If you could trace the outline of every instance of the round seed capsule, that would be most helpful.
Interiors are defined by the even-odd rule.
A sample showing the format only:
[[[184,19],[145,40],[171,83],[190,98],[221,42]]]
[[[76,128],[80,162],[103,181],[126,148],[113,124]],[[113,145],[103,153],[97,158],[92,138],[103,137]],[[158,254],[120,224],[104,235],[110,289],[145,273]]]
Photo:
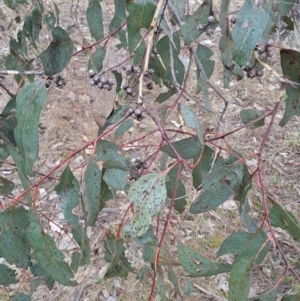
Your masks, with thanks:
[[[209,36],[214,34],[214,30],[212,28],[208,28],[206,31],[206,34]]]
[[[65,84],[66,86],[67,82],[64,78],[62,81],[64,86]]]
[[[108,84],[111,86],[115,84],[115,81],[114,80],[110,78],[109,80],[108,78]]]
[[[103,77],[99,80],[104,84],[106,84],[108,81],[109,80],[105,77]]]
[[[211,23],[215,22],[215,17],[211,15],[212,16],[209,16],[207,20],[208,20],[209,23]]]
[[[152,68],[147,71],[149,75],[151,75],[155,72],[154,71]]]
[[[247,72],[247,76],[248,78],[252,78],[255,77],[256,73],[255,69],[252,69]]]
[[[263,71],[259,69],[256,69],[256,76],[258,77],[262,77],[263,75]]]
[[[101,80],[100,79],[99,75],[95,75],[93,78],[96,83],[97,83]]]
[[[103,84],[103,89],[107,89],[107,91],[109,87],[110,89],[110,85],[107,84]]]
[[[51,81],[49,80],[48,79],[45,83],[45,85],[47,88],[51,85]],[[0,82],[2,82],[1,79],[0,77]]]
[[[60,89],[64,88],[63,87],[63,85],[58,85],[57,87]]]
[[[108,86],[107,90],[110,91],[112,90],[112,86],[108,85]]]
[[[267,51],[267,55],[268,57],[272,57],[274,55],[274,51],[273,50],[268,48]]]
[[[266,46],[263,44],[259,44],[259,46],[258,44],[256,48],[259,53],[263,53],[266,49]]]
[[[58,86],[63,86],[63,80],[59,80],[57,83]]]
[[[90,69],[88,72],[90,78],[94,77],[96,73],[95,72],[93,69]]]
[[[246,65],[243,70],[247,72],[251,70],[251,67],[248,65]]]
[[[134,109],[133,108],[129,108],[127,112],[128,114],[132,114],[134,111]]]
[[[133,97],[137,96],[136,95],[135,91],[133,91],[131,95]]]
[[[128,87],[126,90],[127,94],[131,95],[133,92],[133,91],[132,87]]]
[[[103,83],[99,82],[101,83],[97,83],[99,84],[97,85],[99,89],[103,89]]]
[[[136,116],[140,116],[142,113],[141,109],[137,108],[137,110],[136,108],[134,112]]]
[[[142,118],[146,118],[147,115],[146,112],[142,112],[141,115]]]
[[[273,39],[268,39],[266,43],[267,46],[269,47],[274,46],[275,42]]]
[[[122,84],[122,88],[125,90],[129,87],[128,84]]]
[[[95,84],[96,84],[94,80],[90,80],[90,82],[89,82],[91,86],[95,86]]]
[[[127,65],[125,69],[126,72],[131,73],[132,71],[133,66],[131,65]]]
[[[133,69],[134,72],[137,73],[141,73],[141,68],[138,66],[134,66]]]
[[[205,27],[205,25],[203,24],[198,24],[197,29],[199,30],[203,30]]]

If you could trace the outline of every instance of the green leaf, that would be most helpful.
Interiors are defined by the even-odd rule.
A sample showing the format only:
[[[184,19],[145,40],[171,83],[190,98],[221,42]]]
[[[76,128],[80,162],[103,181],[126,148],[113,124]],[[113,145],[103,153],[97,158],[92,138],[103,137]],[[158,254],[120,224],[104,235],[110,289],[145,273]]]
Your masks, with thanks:
[[[112,113],[107,119],[105,123],[104,127],[107,127],[118,122],[126,116],[127,112],[130,107],[128,106],[119,106],[118,108],[114,108],[113,112]]]
[[[160,298],[161,301],[166,301],[166,289],[164,280],[163,271],[160,265],[158,265],[157,268],[157,285],[158,291]]]
[[[72,270],[76,273],[79,267],[84,265],[84,261],[82,256],[79,252],[76,252],[72,253],[71,261],[71,265],[70,266]]]
[[[50,76],[54,75],[62,71],[66,67],[70,60],[72,56],[74,47],[72,41],[66,31],[62,27],[57,26],[52,29],[53,40],[50,44],[47,49],[40,54],[40,58],[42,62],[44,69],[45,75]]]
[[[172,44],[172,46],[173,56],[177,58],[178,55],[180,51],[180,35],[176,32],[173,37],[173,43],[170,42],[170,38],[167,36],[165,36],[158,41],[156,47],[156,49],[166,69],[170,66],[171,62],[170,53],[170,48]]]
[[[101,171],[98,166],[95,160],[91,158],[86,168],[84,175],[84,183],[85,209],[87,212],[87,217],[86,221],[88,226],[93,226],[97,219],[99,212],[104,208],[105,204],[102,198],[101,185]]]
[[[103,63],[106,53],[106,49],[101,47],[102,48],[98,48],[91,56],[88,62],[88,70],[94,70],[95,72],[99,72],[101,71],[103,67]]]
[[[104,37],[103,24],[102,8],[98,0],[89,0],[89,5],[86,12],[86,17],[91,35],[94,39],[98,41]]]
[[[246,300],[248,296],[250,288],[250,273],[253,262],[253,258],[243,257],[245,258],[242,258],[238,261],[233,264],[229,279],[229,292],[228,301],[237,301]]]
[[[119,146],[109,141],[104,140],[100,140],[97,144],[97,160],[105,162],[108,161],[116,161],[120,163],[124,166],[126,166],[126,160]],[[107,185],[116,190],[123,190],[126,185],[127,176],[127,172],[115,168],[105,170],[103,178]]]
[[[12,113],[8,113],[7,116],[0,117],[0,130],[10,141],[15,147],[16,145],[16,144],[14,132],[15,128],[17,125],[17,120],[15,112],[10,112]]]
[[[59,21],[60,11],[56,3],[54,1],[53,3],[55,10],[56,18],[57,22],[57,26],[59,26]]]
[[[230,196],[234,195],[237,190],[242,182],[243,176],[243,164],[234,164],[231,166],[225,166],[214,170],[206,176],[203,180],[203,191],[201,195],[193,202],[190,208],[190,212],[193,214],[201,213],[209,211],[219,206],[227,200],[228,200]]]
[[[188,45],[195,41],[204,31],[205,30],[200,30],[197,28],[199,24],[203,24],[203,25],[207,24],[207,19],[210,15],[212,10],[212,0],[205,0],[202,4],[193,14],[184,25],[180,28],[180,33],[183,38],[185,45]]]
[[[203,177],[205,177],[210,171],[211,170],[214,156],[214,151],[209,147],[205,145],[204,146],[203,151],[201,155],[201,159],[197,166],[193,169],[192,173],[193,179],[193,185],[194,187],[199,189],[199,188],[203,181]],[[213,168],[213,169],[217,169],[223,166],[226,163],[219,157],[217,157],[214,163]],[[193,158],[193,162],[195,165],[199,158],[200,153],[199,155]]]
[[[244,109],[240,111],[240,116],[242,120],[243,124],[247,124],[256,119],[262,117],[265,113],[265,112],[260,110],[254,109]],[[264,125],[265,124],[264,119],[262,119],[256,122],[251,125],[251,129],[254,129]]]
[[[188,160],[186,159],[191,159],[197,157],[199,157],[201,150],[202,146],[198,138],[192,137],[184,139],[183,139],[179,141],[172,143],[172,145],[183,159]],[[168,145],[161,148],[161,151],[167,153],[171,158],[175,158],[176,159],[177,157],[173,150],[171,149],[169,145]]]
[[[218,263],[209,260],[200,254],[187,247],[180,242],[177,243],[178,257],[179,261],[184,271],[188,273],[192,277],[205,277],[215,275],[222,273],[230,272],[232,266],[228,264]]]
[[[27,269],[29,265],[30,261],[30,246],[27,239],[25,235],[25,230],[29,224],[28,213],[25,209],[21,207],[17,208],[11,206],[4,210],[0,214],[0,257],[3,257],[10,264],[15,264],[17,267]]]
[[[106,235],[105,239],[103,241],[104,250],[105,250],[104,260],[111,263],[107,272],[105,276],[105,278],[112,278],[117,276],[119,277],[126,278],[128,274],[128,272],[134,272],[128,260],[125,256],[125,248],[123,245],[123,239],[116,240],[114,235],[108,234],[110,235]]]
[[[115,133],[115,137],[118,138],[127,131],[134,126],[134,123],[132,119],[127,119],[129,120],[124,121],[118,128]]]
[[[276,227],[279,227],[289,232],[295,240],[300,241],[300,226],[295,217],[289,212],[281,208],[281,207],[278,203],[272,202],[273,206],[269,213],[270,220],[272,225]]]
[[[167,100],[177,92],[176,88],[171,88],[173,89],[170,89],[166,92],[160,93],[159,95],[155,100],[155,102],[162,103]]]
[[[77,180],[68,166],[67,166],[60,178],[60,182],[55,188],[56,193],[61,197],[61,201],[60,208],[62,209],[64,216],[67,221],[73,228],[78,229],[79,227],[78,223],[80,218],[71,211],[79,205],[79,185]]]
[[[173,205],[175,210],[180,213],[183,213],[187,204],[186,197],[185,199],[186,193],[185,187],[181,180],[180,178],[177,187],[177,191],[175,196],[174,205]],[[168,179],[166,182],[167,194],[169,198],[172,198],[174,192],[176,179],[177,174],[178,170],[178,165],[176,165],[176,166],[172,168],[168,174]]]
[[[265,42],[266,39],[275,21],[274,10],[271,4],[267,2],[261,5],[256,5],[255,1],[251,0],[246,0],[244,4],[237,17],[236,23],[232,32],[232,36],[237,48],[234,55],[235,62],[241,67],[246,65],[250,59],[252,53],[256,46],[260,42]]]
[[[182,85],[184,77],[185,72],[185,68],[184,65],[179,58],[174,57],[174,63],[173,68],[177,83],[181,85]],[[171,66],[168,66],[165,73],[163,80],[165,85],[172,88],[174,87],[174,80],[172,74]]]
[[[239,259],[246,257],[255,259],[255,264],[261,264],[269,249],[269,243],[267,243],[261,251],[261,248],[267,240],[267,235],[261,230],[257,230],[259,231],[253,234],[243,231],[239,231],[234,233],[225,239],[222,244],[217,254],[219,256],[230,253],[236,256],[235,261],[241,260]]]
[[[156,7],[151,0],[140,0],[133,2],[126,2],[126,8],[129,14],[127,21],[128,39],[129,53],[132,53],[135,48],[141,40],[140,30],[143,28],[149,28],[155,11]],[[145,44],[143,41],[139,46],[134,58],[133,64],[139,64],[142,57],[144,53],[145,48]]]
[[[288,78],[292,81],[297,82],[299,81],[300,71],[299,73],[300,67],[300,52],[293,50],[285,49],[280,50],[281,61],[281,65],[284,76]],[[286,90],[287,98],[285,101],[286,103],[285,112],[283,117],[279,124],[281,126],[285,126],[290,119],[293,115],[300,116],[300,88],[291,86],[292,85],[287,85]]]
[[[17,96],[16,101],[16,116],[18,123],[14,131],[16,142],[20,152],[27,175],[33,176],[32,167],[38,156],[39,148],[39,136],[38,129],[40,112],[47,99],[47,94],[45,86],[40,81],[36,81],[26,86],[21,90]]]
[[[204,138],[202,126],[194,112],[185,104],[184,103],[180,103],[180,105],[179,109],[181,113],[183,118],[187,125],[188,126],[196,130],[197,135],[201,144],[204,145]]]
[[[178,281],[177,276],[175,272],[171,266],[168,266],[168,279],[173,285],[175,291],[180,297],[181,293]]]
[[[156,215],[162,208],[166,200],[167,193],[165,183],[165,175],[158,173],[151,173],[143,176],[133,183],[128,193],[128,197],[129,201],[133,203],[135,211],[135,215],[133,219],[124,229],[126,233],[132,236],[141,236],[146,233],[152,221],[152,216]]]
[[[15,284],[19,282],[18,281],[16,278],[17,274],[16,271],[9,268],[5,265],[4,264],[0,264],[0,285],[3,285],[7,286],[11,284]]]
[[[114,0],[114,6],[115,10],[114,16],[109,26],[109,33],[111,33],[121,25],[126,19],[126,1]],[[127,47],[127,43],[126,32],[123,28],[119,30],[116,35],[120,40],[122,44],[122,47],[125,48]]]
[[[287,295],[282,298],[281,301],[300,301],[300,294],[296,294],[298,295]]]
[[[188,296],[190,296],[192,291],[192,287],[194,283],[194,281],[187,281],[184,285],[184,293]]]
[[[117,72],[119,71],[114,70],[110,71],[114,74],[116,81],[116,93],[119,93],[121,91],[122,77],[121,73]]]
[[[33,210],[30,210],[28,213],[30,223],[26,230],[26,234],[32,248],[32,258],[38,262],[45,271],[56,281],[66,286],[76,286],[78,282],[70,280],[74,277],[69,265],[64,261],[64,256],[62,252],[58,250],[52,237],[45,233],[38,220]]]
[[[281,17],[284,16],[286,16],[291,10],[296,2],[296,0],[279,0],[277,6],[278,4],[279,9],[279,13]]]
[[[31,300],[30,296],[27,295],[23,293],[19,293],[19,292],[15,294],[12,300],[13,301],[31,301]]]
[[[24,189],[28,189],[29,187],[29,181],[26,174],[25,167],[24,163],[18,151],[17,150],[6,136],[1,132],[0,133],[0,137],[6,145],[8,153],[12,156],[14,162],[15,162],[22,185]],[[29,203],[31,203],[31,198],[30,193],[27,193],[26,196]]]
[[[13,190],[15,186],[14,183],[0,176],[0,195],[7,195],[11,194],[11,193]]]
[[[276,300],[277,294],[277,289],[273,289],[275,290],[272,290],[263,294],[255,296],[255,297],[248,299],[246,300],[249,301],[272,301]]]

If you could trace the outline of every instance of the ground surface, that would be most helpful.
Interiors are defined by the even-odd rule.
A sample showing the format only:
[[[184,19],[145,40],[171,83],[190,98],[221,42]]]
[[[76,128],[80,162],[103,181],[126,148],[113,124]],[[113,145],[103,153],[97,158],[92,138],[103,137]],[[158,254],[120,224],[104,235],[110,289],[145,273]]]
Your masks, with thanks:
[[[93,118],[90,106],[90,96],[107,97],[107,101],[113,101],[113,96],[99,94],[88,85],[87,68],[88,54],[82,53],[72,59],[68,67],[63,73],[68,82],[66,87],[61,90],[51,86],[49,90],[49,99],[42,112],[40,130],[40,155],[34,169],[44,175],[58,164],[74,150],[78,149],[97,135],[98,128]],[[67,288],[56,284],[52,292],[42,285],[34,295],[33,300],[64,300],[68,301],[99,300],[107,300],[116,287],[119,300],[147,300],[151,283],[150,278],[141,283],[131,274],[127,280],[101,280],[108,265],[103,260],[101,241],[104,237],[103,229],[115,229],[128,205],[124,197],[119,195],[118,201],[110,201],[100,215],[96,226],[89,230],[92,246],[91,264],[87,267],[80,269],[76,276],[79,286],[75,288]],[[295,117],[283,128],[277,126],[284,113],[284,103],[282,103],[264,153],[264,180],[267,187],[280,201],[284,208],[290,210],[299,220],[300,174],[300,117]],[[223,133],[242,126],[239,113],[242,108],[271,109],[278,97],[276,89],[280,88],[276,78],[266,72],[260,81],[247,79],[241,82],[232,81],[229,89],[222,88],[222,67],[219,61],[218,43],[220,34],[217,28],[216,34],[211,37],[203,36],[200,41],[213,50],[216,67],[211,80],[229,101],[229,106],[223,121]],[[224,207],[200,216],[193,216],[187,211],[181,216],[172,216],[171,223],[181,241],[208,258],[215,259],[217,250],[224,238],[241,227],[235,202],[231,201]],[[37,207],[50,234],[54,236],[60,249],[66,253],[66,260],[70,259],[70,253],[74,248],[67,235],[60,235],[60,228],[68,228],[58,205],[59,200],[54,191],[54,187],[63,169],[59,169],[54,176],[43,184],[39,190],[40,198]],[[86,1],[80,1],[77,6],[73,6],[67,1],[56,1],[61,12],[61,25],[69,30],[70,35],[80,45],[82,41],[82,35],[91,43],[85,17]],[[263,264],[253,270],[251,296],[266,291],[273,287],[285,267],[274,251]],[[215,277],[195,280],[191,296],[184,300],[225,300],[228,289],[228,275],[220,275]],[[227,138],[227,142],[230,146],[245,155],[258,149],[266,127],[262,127],[254,131],[243,130]],[[299,270],[299,246],[288,238],[286,233],[276,229],[276,233],[283,245],[289,258]],[[143,123],[136,123],[132,132],[118,139],[111,135],[111,139],[122,145],[132,138],[138,137],[155,127],[148,117]],[[18,25],[7,30],[7,20],[16,14],[0,6],[8,14],[0,20],[0,25],[5,27],[0,41],[1,55],[7,55],[9,37]],[[157,137],[155,135],[147,142],[148,148],[126,148],[126,157],[144,159],[153,152]],[[263,216],[259,190],[255,185],[249,194],[254,218],[258,220]],[[82,175],[82,167],[88,160],[91,150],[85,150],[71,161],[71,166],[79,180]],[[128,244],[128,258],[135,268],[143,267],[141,250],[133,244]],[[195,104],[191,105],[196,110],[205,129],[213,131],[217,128],[213,116],[207,114]],[[109,66],[124,57],[123,53],[118,54],[113,40],[109,45],[109,54],[104,66]],[[280,289],[282,295],[287,292],[300,290],[300,286],[291,277],[281,284]],[[223,101],[209,89],[213,109],[219,114],[223,107]],[[19,184],[15,168],[4,164],[0,170]],[[112,18],[113,5],[102,2],[106,23]],[[154,109],[160,108],[151,101],[158,95],[154,93],[147,95],[148,106]],[[270,65],[280,73],[279,57],[277,52]],[[17,89],[16,85],[6,76],[5,81],[9,89],[14,93]],[[45,32],[41,39],[41,45],[47,46],[52,38]],[[180,121],[175,113],[170,119],[169,126],[175,127]],[[0,89],[1,105],[5,105],[9,98],[5,92]],[[188,193],[191,189],[191,176],[186,172],[185,181]],[[188,88],[192,95],[195,91],[195,81],[192,76]],[[247,162],[249,166],[256,166],[257,162],[255,157],[250,157]],[[182,270],[178,270],[180,284],[184,285],[186,280],[183,276]],[[241,2],[232,3],[232,11],[240,9]],[[189,194],[188,200],[190,204],[196,196],[196,191]],[[187,61],[187,54],[182,50],[181,59]],[[170,243],[169,252],[175,252],[175,247]],[[16,186],[15,195],[20,192],[20,187]],[[22,290],[26,292],[29,286],[23,285]],[[3,292],[0,299],[7,300]],[[11,286],[11,293],[18,287]],[[171,290],[171,284],[167,282],[167,287]],[[170,241],[170,237],[166,236],[166,242]],[[134,99],[129,102],[134,104]]]

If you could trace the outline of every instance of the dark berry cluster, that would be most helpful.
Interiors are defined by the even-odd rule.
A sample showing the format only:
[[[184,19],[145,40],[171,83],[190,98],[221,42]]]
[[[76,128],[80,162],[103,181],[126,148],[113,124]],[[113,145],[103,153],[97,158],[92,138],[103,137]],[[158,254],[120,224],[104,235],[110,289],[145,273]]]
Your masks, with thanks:
[[[151,76],[154,72],[154,70],[152,69],[150,69],[146,71],[144,75],[144,81],[148,90],[152,90],[153,88],[153,83],[151,77]]]
[[[140,76],[142,71],[140,67],[141,66],[136,66],[129,64],[127,65],[123,65],[122,68],[124,71],[126,76],[132,76],[130,75],[135,74],[136,76]]]
[[[133,87],[128,85],[129,84],[122,84],[122,89],[127,93],[125,94],[132,96],[133,98],[136,94],[134,90],[133,92]]]
[[[130,181],[138,179],[140,175],[138,174],[144,172],[148,167],[147,163],[138,159],[135,159],[133,166],[134,165],[135,172],[131,172],[129,178]]]
[[[131,115],[133,119],[138,119],[136,120],[140,121],[146,117],[147,116],[146,112],[142,111],[143,110],[139,107],[141,106],[137,106],[134,110],[134,108],[129,108],[127,112],[127,113]]]
[[[154,48],[153,48],[150,53],[150,58],[152,59],[156,57],[158,53],[156,49]]]
[[[49,88],[52,82],[52,79],[56,85],[57,88],[62,89],[67,83],[66,79],[60,75],[59,74],[54,77],[53,76],[49,76],[45,83],[47,89],[48,88]]]
[[[267,57],[272,57],[274,54],[274,50],[273,52],[272,45],[273,47],[275,43],[273,39],[268,39],[265,44],[262,43],[257,45],[256,48],[256,49],[258,52],[261,59],[263,59]]]
[[[200,30],[205,30],[206,28],[206,34],[209,36],[213,35],[214,31],[214,29],[210,27],[210,24],[217,22],[216,21],[215,17],[213,15],[209,15],[207,19],[207,23],[205,24],[198,24],[197,29]]]
[[[263,75],[263,71],[259,68],[257,64],[255,63],[252,67],[248,66],[248,65],[244,67],[244,70],[247,74],[248,79],[249,78],[258,77],[262,77]]]
[[[115,83],[114,79],[110,78],[108,78],[104,75],[105,76],[100,76],[100,74],[95,74],[97,73],[93,70],[89,70],[88,72],[90,79],[91,77],[90,84],[92,86],[96,86],[100,89],[104,89],[110,91],[112,90],[112,87]]]

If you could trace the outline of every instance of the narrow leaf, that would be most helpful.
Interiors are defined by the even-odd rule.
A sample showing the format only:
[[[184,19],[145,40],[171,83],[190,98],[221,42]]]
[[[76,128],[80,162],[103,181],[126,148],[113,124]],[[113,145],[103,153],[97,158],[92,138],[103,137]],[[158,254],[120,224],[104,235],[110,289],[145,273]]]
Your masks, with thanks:
[[[32,258],[38,262],[45,271],[56,281],[64,285],[69,286],[73,286],[77,285],[76,281],[72,281],[71,279],[74,278],[73,274],[69,266],[64,260],[64,256],[62,252],[58,250],[52,237],[45,233],[39,222],[36,217],[34,211],[30,210],[28,214],[30,221],[30,223],[26,230],[26,234],[32,248]]]
[[[151,173],[143,176],[133,183],[128,193],[128,197],[129,201],[133,203],[136,215],[133,219],[124,229],[127,233],[133,236],[141,236],[146,233],[151,223],[152,216],[156,215],[162,208],[166,200],[166,196],[165,175],[158,173]]]
[[[79,225],[78,226],[79,217],[71,211],[79,205],[79,185],[77,181],[69,167],[67,166],[61,176],[59,184],[55,188],[56,193],[61,197],[62,202],[60,206],[63,212],[65,218],[68,222],[73,228],[78,229]]]
[[[29,295],[23,293],[19,293],[19,292],[15,294],[12,300],[13,301],[31,301],[31,299]]]
[[[281,61],[281,65],[284,76],[288,78],[292,81],[297,82],[299,81],[300,71],[299,73],[300,67],[300,52],[293,50],[285,49],[280,50]],[[292,85],[287,85],[286,89],[287,99],[285,100],[286,104],[284,116],[283,117],[279,124],[282,126],[286,125],[290,118],[295,115],[300,117],[300,88],[291,86]]]
[[[268,244],[264,245],[267,239],[267,235],[260,229],[257,233],[251,234],[253,233],[248,233],[244,231],[239,231],[232,234],[224,240],[217,254],[219,256],[230,253],[236,257],[235,261],[241,260],[239,259],[246,257],[255,259],[255,264],[260,264],[265,257],[269,249],[269,244]]]
[[[181,103],[179,108],[182,115],[187,125],[192,128],[196,130],[197,135],[201,144],[204,145],[204,137],[203,133],[202,126],[194,112],[185,104],[183,103]]]
[[[38,81],[36,81],[26,86],[21,90],[17,96],[16,101],[16,110],[17,108],[16,116],[18,123],[14,131],[16,142],[20,152],[23,162],[25,168],[26,174],[33,176],[32,167],[38,156],[39,148],[39,136],[38,129],[40,112],[47,99],[47,94],[46,90],[45,85]]]
[[[172,145],[178,153],[183,159],[191,159],[199,156],[200,154],[202,146],[198,138],[192,137],[190,138],[182,139],[182,140],[172,143]],[[172,148],[168,145],[163,147],[160,150],[166,153],[172,158],[177,158],[176,152],[175,154]]]
[[[15,270],[10,269],[10,268],[3,264],[0,264],[0,285],[4,285],[7,286],[11,284],[15,284],[19,282],[18,281],[16,278],[17,274]]]
[[[115,144],[109,141],[104,140],[100,140],[97,144],[97,159],[104,162],[109,161],[116,161],[120,163],[124,166],[126,166],[126,160],[123,154],[121,149]],[[125,171],[115,168],[105,170],[103,178],[107,185],[116,190],[122,190],[126,187],[127,174]]]
[[[91,56],[88,62],[88,70],[94,70],[95,72],[99,72],[101,71],[103,67],[103,63],[106,53],[106,52],[105,48],[101,48],[103,47],[99,48],[91,55]]]
[[[205,277],[214,275],[222,273],[230,272],[231,268],[231,265],[227,264],[220,263],[216,263],[209,260],[200,254],[187,247],[180,242],[177,243],[178,257],[179,261],[183,268],[190,276],[195,277]]]
[[[244,109],[240,111],[240,114],[243,124],[247,124],[254,120],[263,116],[265,112],[260,110],[254,109]],[[264,119],[262,119],[256,122],[251,125],[251,129],[254,129],[264,125],[265,124]]]
[[[102,9],[100,4],[99,1],[95,0],[91,0],[90,2],[89,0],[89,5],[86,12],[86,20],[87,20],[91,35],[97,41],[103,38],[104,34],[103,29],[103,22]]]
[[[273,202],[273,206],[269,213],[270,219],[273,226],[282,228],[283,229],[288,231],[292,236],[295,240],[300,241],[300,226],[295,217],[289,212],[281,208],[281,206],[277,203]]]
[[[13,207],[9,207],[0,213],[0,257],[3,257],[9,264],[13,264],[17,267],[27,269],[30,263],[30,246],[27,239],[25,235],[25,230],[29,224],[29,220],[27,215],[28,211],[21,207],[17,208]]]
[[[242,258],[238,261],[233,264],[229,279],[229,292],[228,301],[237,301],[246,300],[248,296],[250,288],[250,273],[253,262],[253,258],[243,257],[245,258]]]
[[[260,42],[265,42],[266,39],[275,21],[274,10],[271,4],[265,1],[262,5],[256,5],[255,1],[251,0],[246,0],[244,4],[237,17],[237,20],[232,33],[233,38],[237,48],[234,57],[235,61],[240,67],[246,65],[251,57],[252,53],[256,46]]]
[[[45,75],[50,76],[54,75],[62,71],[66,67],[70,60],[72,56],[74,47],[72,41],[69,36],[64,29],[58,26],[52,29],[53,40],[50,44],[47,49],[40,54],[40,58],[42,62],[44,69]]]
[[[105,204],[102,198],[101,187],[101,171],[98,166],[94,159],[90,159],[90,160],[85,171],[84,178],[84,183],[85,209],[87,212],[87,226],[93,226],[97,219],[99,212],[104,208]]]

